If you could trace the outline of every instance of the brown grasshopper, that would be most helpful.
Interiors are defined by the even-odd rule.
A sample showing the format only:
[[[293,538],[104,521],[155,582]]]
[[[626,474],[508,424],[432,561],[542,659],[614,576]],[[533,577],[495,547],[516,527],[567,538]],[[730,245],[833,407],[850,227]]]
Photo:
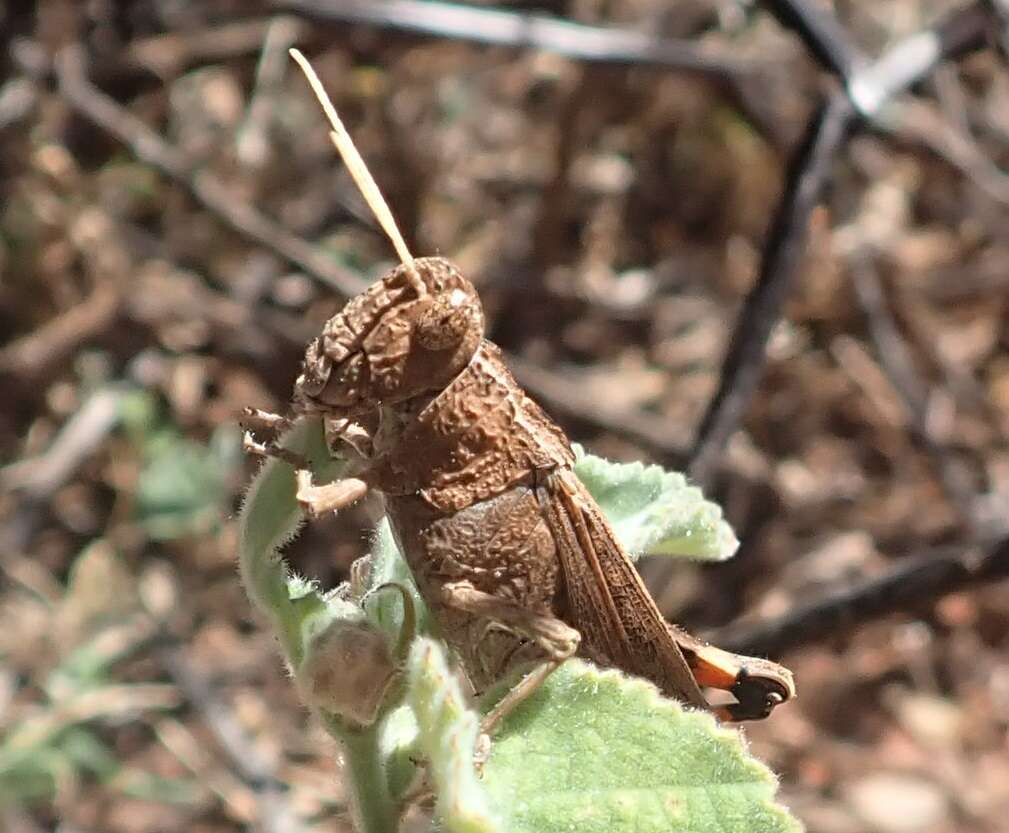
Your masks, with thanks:
[[[727,720],[761,719],[795,694],[790,671],[767,660],[734,655],[701,642],[665,621],[603,513],[573,471],[574,456],[564,431],[523,391],[506,367],[499,348],[484,338],[484,316],[476,290],[451,262],[441,257],[412,259],[397,232],[393,238],[404,262],[364,292],[348,301],[308,346],[292,400],[295,415],[321,415],[332,450],[340,446],[354,459],[348,477],[333,483],[314,485],[310,470],[287,454],[297,470],[298,499],[311,517],[338,510],[373,490],[382,494],[393,532],[444,639],[458,655],[475,689],[480,691],[519,665],[536,669],[507,694],[487,719],[486,729],[536,688],[557,665],[576,654],[652,681],[665,694],[714,711]],[[736,702],[711,707],[701,688],[728,690]],[[250,422],[277,428],[288,421],[282,417],[249,411]],[[285,455],[277,446],[256,444],[249,434],[246,446],[260,453]],[[343,130],[333,112],[334,128]]]
[[[454,648],[477,691],[497,680],[519,663],[539,663],[539,668],[507,697],[502,713],[524,697],[559,663],[576,654],[651,680],[665,694],[708,708],[701,686],[728,690],[737,701],[714,710],[728,720],[760,719],[795,694],[789,671],[766,660],[734,655],[705,644],[665,621],[600,509],[573,471],[574,456],[565,434],[519,386],[503,362],[500,349],[483,338],[484,318],[476,290],[447,259],[422,258],[400,266],[344,306],[309,346],[294,391],[294,413],[321,415],[332,443],[343,442],[353,448],[353,475],[331,484],[314,485],[307,467],[298,470],[298,499],[311,517],[340,509],[374,489],[382,494],[395,536],[445,640]],[[252,413],[252,422],[276,424],[279,418]]]

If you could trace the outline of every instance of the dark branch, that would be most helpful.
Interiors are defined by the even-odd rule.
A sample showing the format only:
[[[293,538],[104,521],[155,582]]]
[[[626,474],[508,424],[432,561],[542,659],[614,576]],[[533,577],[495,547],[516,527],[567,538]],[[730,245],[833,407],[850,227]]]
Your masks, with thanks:
[[[844,81],[848,81],[859,67],[867,63],[866,59],[850,41],[845,31],[836,18],[822,10],[808,5],[800,0],[764,0],[763,4],[774,17],[785,27],[795,31],[820,65]]]
[[[948,16],[935,27],[905,38],[875,62],[850,76],[846,93],[838,92],[819,110],[789,169],[786,188],[773,222],[757,282],[746,301],[723,364],[720,385],[700,425],[688,469],[702,484],[710,474],[718,453],[738,425],[763,370],[768,336],[781,315],[805,239],[807,222],[825,184],[832,157],[844,141],[848,129],[856,127],[856,112],[870,116],[891,97],[927,75],[939,62],[984,45],[993,19],[981,6],[973,4]],[[894,57],[913,55],[913,66]],[[790,2],[788,8],[801,8]]]
[[[752,67],[742,62],[712,54],[690,42],[661,38],[645,32],[619,28],[590,26],[543,15],[425,0],[274,0],[273,6],[319,20],[362,23],[430,35],[511,47],[541,49],[583,61],[624,64],[647,64],[720,77],[744,75],[752,71]]]
[[[720,378],[720,385],[700,425],[688,468],[692,477],[702,483],[706,482],[717,455],[737,425],[763,371],[767,342],[789,292],[806,239],[810,215],[820,199],[835,155],[843,141],[855,113],[849,101],[842,93],[835,93],[817,112],[789,167],[785,190],[773,221],[757,282],[746,301],[730,342]]]
[[[482,8],[432,0],[273,0],[273,7],[319,21],[357,23],[418,34],[506,47],[539,49],[588,63],[647,66],[703,76],[716,83],[760,133],[775,146],[783,145],[784,137],[777,115],[769,105],[767,67],[700,48],[694,42],[659,37],[645,32],[616,27],[592,26],[544,15],[491,8]]]
[[[902,559],[886,573],[829,593],[818,599],[799,605],[777,618],[753,624],[730,625],[708,636],[724,649],[745,654],[776,657],[789,648],[818,641],[831,634],[843,632],[872,619],[932,602],[939,597],[973,584],[1009,578],[1009,539],[1002,539],[986,552],[973,548],[965,551],[948,548]]]

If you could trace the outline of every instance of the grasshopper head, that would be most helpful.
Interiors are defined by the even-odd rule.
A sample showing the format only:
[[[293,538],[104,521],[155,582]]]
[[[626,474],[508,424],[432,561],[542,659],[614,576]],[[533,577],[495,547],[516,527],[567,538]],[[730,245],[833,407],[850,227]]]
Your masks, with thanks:
[[[424,394],[438,393],[465,367],[483,339],[484,318],[476,290],[447,259],[434,257],[413,260],[414,274],[402,264],[364,292],[350,300],[325,326],[322,335],[311,342],[306,352],[303,370],[295,385],[295,408],[304,412],[321,412],[337,418],[353,417]]]

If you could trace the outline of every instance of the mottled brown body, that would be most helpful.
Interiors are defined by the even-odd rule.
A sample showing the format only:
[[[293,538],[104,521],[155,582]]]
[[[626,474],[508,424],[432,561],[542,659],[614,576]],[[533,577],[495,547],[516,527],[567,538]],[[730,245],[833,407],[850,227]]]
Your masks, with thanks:
[[[763,660],[735,656],[707,646],[665,622],[599,508],[572,471],[574,456],[565,434],[518,385],[503,362],[499,348],[483,338],[483,317],[476,291],[446,259],[428,257],[400,267],[345,306],[307,350],[304,370],[295,387],[295,411],[322,414],[333,443],[347,441],[360,459],[348,481],[321,486],[312,485],[304,472],[299,497],[312,513],[337,508],[370,488],[383,494],[393,531],[446,641],[455,649],[476,689],[481,690],[518,665],[534,661],[551,667],[574,653],[652,680],[665,694],[707,707],[700,685],[731,690],[738,702],[719,711],[733,720],[762,717],[795,693],[787,670]]]

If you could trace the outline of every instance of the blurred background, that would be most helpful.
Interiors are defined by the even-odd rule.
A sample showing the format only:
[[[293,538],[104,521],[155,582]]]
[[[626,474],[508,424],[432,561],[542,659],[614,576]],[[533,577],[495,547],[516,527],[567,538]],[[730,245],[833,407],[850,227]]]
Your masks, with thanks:
[[[800,699],[745,731],[753,751],[781,775],[782,800],[816,833],[1006,831],[1009,808],[1009,320],[1009,81],[1001,3],[844,0],[754,4],[737,0],[551,0],[456,6],[439,2],[54,1],[2,4],[0,119],[0,828],[7,831],[342,831],[350,829],[332,742],[309,720],[237,581],[235,511],[255,463],[243,459],[236,419],[243,406],[284,409],[306,343],[343,301],[393,264],[393,254],[331,148],[320,110],[285,51],[296,44],[312,58],[416,253],[450,255],[480,289],[492,338],[507,351],[520,380],[575,439],[607,457],[687,468],[725,510],[744,544],[734,561],[704,568],[651,562],[642,567],[667,616],[732,648],[771,655],[795,671]],[[947,62],[927,61],[920,83],[865,123],[840,106],[843,126],[817,159],[810,141],[869,57],[964,10],[975,27]],[[333,586],[367,547],[373,504],[310,526],[288,553],[299,570]],[[720,410],[722,439],[705,415],[720,386],[737,395],[738,420]],[[813,175],[809,211],[788,201],[802,173]],[[884,69],[884,80],[913,67],[920,48]],[[747,343],[740,320],[768,333]]]

